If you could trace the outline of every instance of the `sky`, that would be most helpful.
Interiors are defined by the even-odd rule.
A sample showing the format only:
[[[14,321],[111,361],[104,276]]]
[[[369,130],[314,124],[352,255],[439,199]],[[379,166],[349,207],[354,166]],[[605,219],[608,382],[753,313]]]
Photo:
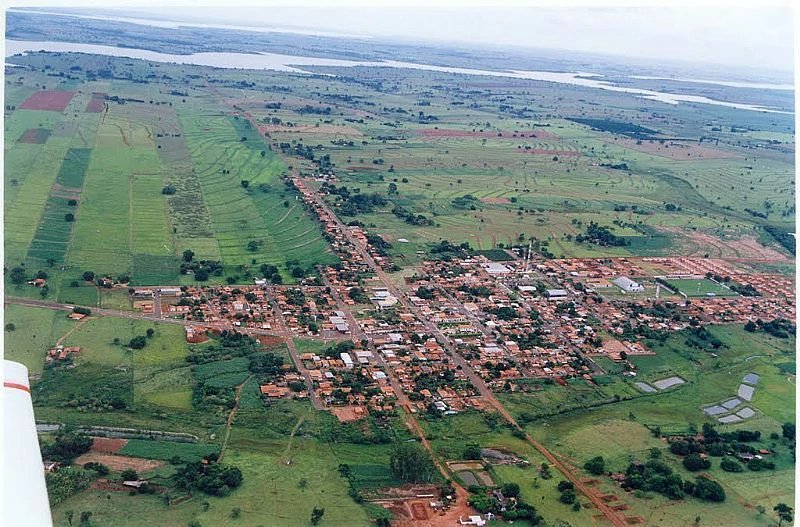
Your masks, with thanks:
[[[663,4],[658,7],[614,7],[594,8],[587,4],[557,7],[550,4],[540,5],[521,4],[492,7],[476,2],[458,4],[430,2],[425,6],[413,1],[410,7],[375,6],[375,2],[358,5],[338,3],[333,7],[306,5],[299,7],[242,5],[248,0],[233,1],[222,9],[217,2],[200,0],[167,7],[141,9],[142,2],[125,10],[168,18],[236,25],[311,28],[349,34],[419,41],[498,45],[591,52],[649,59],[663,59],[731,65],[748,65],[791,72],[793,66],[795,13],[785,4],[723,4],[711,5],[700,0],[692,3],[679,2],[673,8]],[[65,7],[70,3],[51,0],[44,5]]]

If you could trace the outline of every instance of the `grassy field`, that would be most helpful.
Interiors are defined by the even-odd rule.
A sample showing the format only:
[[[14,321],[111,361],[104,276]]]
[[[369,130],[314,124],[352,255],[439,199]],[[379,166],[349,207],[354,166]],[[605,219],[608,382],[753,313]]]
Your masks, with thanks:
[[[655,346],[656,356],[631,357],[639,373],[637,379],[648,382],[679,374],[688,383],[668,392],[654,394],[535,420],[525,427],[534,437],[550,447],[572,466],[579,467],[594,455],[604,455],[611,470],[623,470],[632,459],[645,459],[650,447],[664,448],[664,442],[654,437],[648,428],[658,427],[664,432],[684,432],[691,426],[699,428],[703,422],[715,422],[703,414],[700,407],[709,402],[719,402],[734,395],[743,375],[752,371],[762,376],[751,405],[758,410],[758,416],[739,424],[721,426],[721,430],[752,429],[761,431],[764,438],[774,431],[780,433],[781,422],[794,421],[793,385],[774,364],[782,358],[793,358],[794,342],[749,334],[737,326],[712,327],[713,333],[730,347],[719,350],[718,357],[687,347],[679,335],[672,337],[662,346]],[[767,525],[769,520],[751,511],[755,505],[764,505],[769,511],[775,503],[789,499],[793,488],[794,467],[787,448],[778,444],[775,460],[779,468],[774,472],[732,474],[713,467],[710,474],[720,482],[730,496],[723,506],[690,500],[671,502],[658,496],[651,496],[646,500],[623,498],[632,508],[627,514],[640,515],[652,524],[691,525],[695,516],[720,518],[735,525]],[[540,410],[541,394],[530,396],[503,395],[503,400],[512,411],[533,413]],[[678,457],[665,454],[674,468],[686,479],[690,474],[680,467]],[[600,485],[604,492],[622,494],[611,482],[604,480]],[[573,388],[551,387],[565,394],[573,392]],[[558,407],[557,399],[550,395],[550,404]],[[769,439],[762,442],[769,449]]]
[[[74,321],[68,320],[64,312],[27,307],[23,306],[10,305],[5,307],[4,316],[6,324],[14,324],[14,331],[4,331],[4,358],[22,363],[28,368],[30,374],[41,374],[43,369],[47,349],[76,325]]]
[[[707,279],[670,279],[666,281],[675,289],[690,297],[719,296],[737,296],[737,293],[726,287],[714,281]]]

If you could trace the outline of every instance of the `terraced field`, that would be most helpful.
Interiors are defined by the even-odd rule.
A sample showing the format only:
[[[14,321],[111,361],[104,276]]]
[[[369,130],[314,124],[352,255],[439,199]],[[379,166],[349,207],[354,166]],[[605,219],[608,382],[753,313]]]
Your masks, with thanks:
[[[204,201],[207,207],[222,261],[233,266],[267,263],[282,264],[289,260],[297,260],[306,266],[332,262],[336,259],[328,252],[327,243],[320,237],[320,228],[308,215],[292,193],[287,190],[280,178],[284,165],[263,145],[248,145],[254,138],[242,141],[230,118],[221,114],[188,112],[179,114],[186,143],[191,155]],[[242,180],[250,183],[246,189],[242,184]]]

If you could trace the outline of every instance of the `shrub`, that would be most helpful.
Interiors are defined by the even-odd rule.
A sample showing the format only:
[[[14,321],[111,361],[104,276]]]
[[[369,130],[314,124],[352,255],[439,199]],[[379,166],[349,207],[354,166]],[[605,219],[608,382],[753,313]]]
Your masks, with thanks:
[[[743,470],[742,465],[732,459],[728,458],[724,458],[720,463],[720,468],[725,471],[730,472],[742,472]]]
[[[598,456],[591,459],[585,463],[584,468],[589,472],[594,475],[602,475],[605,471],[605,465],[604,460],[602,456]]]
[[[695,472],[701,470],[705,470],[711,467],[711,462],[707,459],[703,458],[698,454],[691,454],[684,457],[683,464],[686,469]]]

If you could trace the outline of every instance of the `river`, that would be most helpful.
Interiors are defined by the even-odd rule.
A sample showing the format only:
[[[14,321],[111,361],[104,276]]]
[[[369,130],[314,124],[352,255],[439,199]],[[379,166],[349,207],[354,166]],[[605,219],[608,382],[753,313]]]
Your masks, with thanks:
[[[233,69],[269,70],[305,74],[314,73],[302,69],[303,66],[356,67],[380,67],[403,68],[466,75],[502,77],[566,84],[630,94],[637,97],[669,104],[694,103],[714,105],[759,112],[793,114],[756,105],[721,101],[702,96],[670,93],[620,86],[604,80],[601,75],[582,73],[513,70],[507,71],[495,71],[430,65],[396,61],[359,61],[265,53],[240,53],[214,52],[183,55],[168,54],[147,50],[100,45],[62,42],[6,40],[6,58],[19,54],[38,51],[84,53],[146,60],[155,62],[194,65]]]

